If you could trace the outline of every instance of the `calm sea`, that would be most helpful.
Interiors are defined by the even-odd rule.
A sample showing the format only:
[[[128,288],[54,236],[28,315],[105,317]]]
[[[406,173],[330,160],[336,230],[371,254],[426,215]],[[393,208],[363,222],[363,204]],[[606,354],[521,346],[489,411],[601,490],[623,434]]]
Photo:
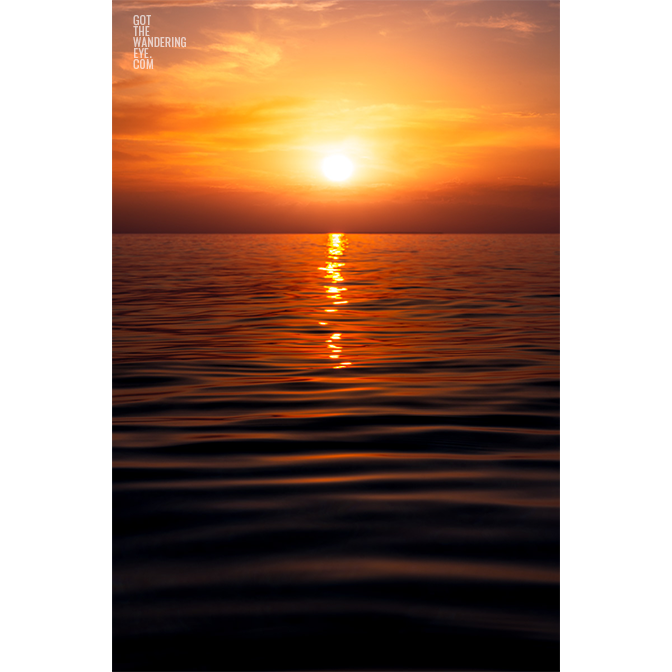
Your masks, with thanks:
[[[118,670],[558,670],[559,300],[559,237],[554,235],[232,235],[118,235],[114,237],[114,668]]]

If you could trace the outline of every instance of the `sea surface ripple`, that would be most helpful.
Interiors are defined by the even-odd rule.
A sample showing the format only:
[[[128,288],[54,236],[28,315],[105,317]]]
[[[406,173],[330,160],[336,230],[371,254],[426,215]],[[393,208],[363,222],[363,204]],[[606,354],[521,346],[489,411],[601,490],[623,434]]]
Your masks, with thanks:
[[[228,235],[114,235],[114,669],[307,670],[311,669],[558,670],[559,302],[559,237],[555,235],[234,234]]]

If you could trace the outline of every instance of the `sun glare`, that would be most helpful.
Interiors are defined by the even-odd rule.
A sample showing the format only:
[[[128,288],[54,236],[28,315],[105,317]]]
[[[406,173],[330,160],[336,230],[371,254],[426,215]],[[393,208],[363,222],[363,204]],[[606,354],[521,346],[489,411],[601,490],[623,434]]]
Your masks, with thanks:
[[[329,180],[336,181],[343,181],[347,179],[353,174],[354,166],[351,160],[345,156],[340,154],[335,154],[326,157],[322,163],[322,170],[324,174]]]

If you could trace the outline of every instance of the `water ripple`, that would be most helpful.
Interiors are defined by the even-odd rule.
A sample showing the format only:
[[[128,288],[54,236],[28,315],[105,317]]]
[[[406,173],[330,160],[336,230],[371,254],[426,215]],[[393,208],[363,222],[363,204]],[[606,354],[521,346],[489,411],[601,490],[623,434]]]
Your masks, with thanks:
[[[334,235],[122,235],[114,238],[114,519],[115,669],[235,669],[290,669],[558,669],[558,236]]]

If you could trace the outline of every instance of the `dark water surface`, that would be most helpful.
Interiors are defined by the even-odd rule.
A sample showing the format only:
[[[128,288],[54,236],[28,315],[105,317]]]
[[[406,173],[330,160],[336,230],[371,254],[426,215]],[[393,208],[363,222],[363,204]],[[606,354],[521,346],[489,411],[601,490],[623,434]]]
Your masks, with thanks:
[[[558,599],[559,237],[554,235],[324,235],[118,235],[114,237],[114,648],[116,670],[264,670],[389,669],[558,670]]]

